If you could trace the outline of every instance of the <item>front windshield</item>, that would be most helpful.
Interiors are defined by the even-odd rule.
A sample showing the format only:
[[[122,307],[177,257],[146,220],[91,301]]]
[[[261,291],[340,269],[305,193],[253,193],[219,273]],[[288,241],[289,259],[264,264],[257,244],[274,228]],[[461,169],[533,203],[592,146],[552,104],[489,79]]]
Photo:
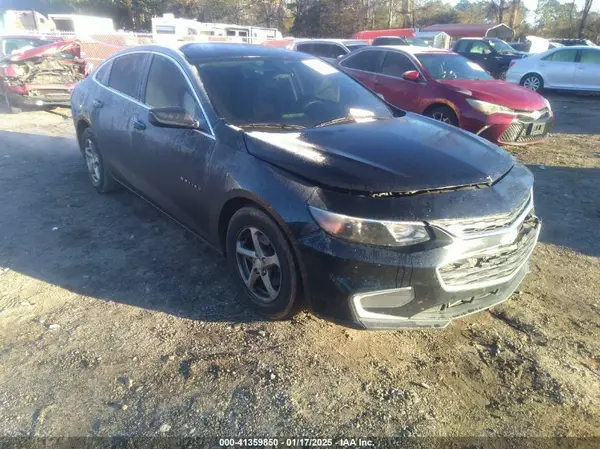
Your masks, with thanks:
[[[203,61],[195,64],[210,99],[217,113],[229,123],[240,127],[265,124],[291,128],[313,127],[333,120],[346,118],[350,121],[372,120],[378,118],[393,118],[392,113],[385,103],[350,77],[326,62],[316,59],[279,58],[247,58]]]
[[[494,48],[496,51],[501,52],[515,52],[515,49],[505,42],[501,40],[489,40],[488,42],[490,46]]]
[[[488,80],[493,79],[487,72],[477,64],[459,55],[442,53],[423,53],[415,55],[431,76],[437,80]]]

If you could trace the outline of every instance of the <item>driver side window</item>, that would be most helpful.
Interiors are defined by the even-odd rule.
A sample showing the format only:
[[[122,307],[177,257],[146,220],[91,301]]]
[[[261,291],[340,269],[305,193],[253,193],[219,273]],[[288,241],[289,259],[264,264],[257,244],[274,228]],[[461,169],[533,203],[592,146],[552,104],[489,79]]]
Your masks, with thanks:
[[[402,74],[408,71],[416,70],[416,68],[412,62],[410,61],[408,57],[400,53],[388,51],[385,56],[381,71],[382,74],[398,78],[401,78]]]
[[[149,71],[144,100],[147,105],[153,108],[168,107],[180,107],[193,116],[197,117],[199,112],[198,105],[189,85],[184,75],[178,67],[172,62],[166,58],[154,54]]]
[[[488,44],[484,42],[474,42],[471,47],[470,51],[468,52],[471,54],[481,54],[486,55],[491,53],[491,50]]]

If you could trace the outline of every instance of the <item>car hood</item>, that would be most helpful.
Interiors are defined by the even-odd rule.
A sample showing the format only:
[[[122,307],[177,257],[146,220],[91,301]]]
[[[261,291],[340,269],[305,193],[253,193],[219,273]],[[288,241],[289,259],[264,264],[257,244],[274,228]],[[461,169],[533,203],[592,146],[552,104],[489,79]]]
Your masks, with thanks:
[[[445,80],[440,82],[443,84],[464,90],[468,90],[472,93],[471,98],[496,104],[517,110],[530,111],[544,109],[547,105],[543,97],[537,93],[518,85],[498,80]]]
[[[3,59],[13,62],[18,62],[41,57],[51,57],[58,53],[70,53],[77,57],[80,57],[80,43],[73,41],[68,42],[62,41],[54,42],[42,46],[21,51],[7,56]]]
[[[400,118],[316,128],[295,132],[246,132],[245,138],[248,151],[257,157],[324,187],[364,193],[411,193],[430,190],[438,190],[484,184],[491,184],[508,172],[514,164],[513,158],[498,147],[480,138],[453,127],[410,113]]]

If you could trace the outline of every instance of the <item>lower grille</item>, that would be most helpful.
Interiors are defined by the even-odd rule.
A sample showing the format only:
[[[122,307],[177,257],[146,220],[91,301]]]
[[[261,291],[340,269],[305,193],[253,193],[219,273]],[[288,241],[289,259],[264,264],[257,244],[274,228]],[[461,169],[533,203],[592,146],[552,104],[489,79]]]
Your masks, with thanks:
[[[71,95],[71,90],[69,89],[37,89],[30,92],[30,96],[67,96],[67,97]]]
[[[546,136],[548,130],[547,127],[543,134],[533,136],[529,136],[526,134],[528,125],[530,124],[514,123],[508,127],[500,137],[498,141],[502,143],[523,143],[535,141],[539,140]]]
[[[446,264],[438,269],[439,275],[445,286],[455,289],[463,289],[476,288],[481,285],[492,285],[503,282],[511,278],[522,266],[530,255],[537,240],[538,220],[534,215],[529,215],[519,229],[519,235],[513,243],[483,251],[478,254]]]
[[[509,126],[504,132],[499,139],[499,141],[504,142],[515,142],[519,137],[523,129],[523,125],[519,123],[514,123]]]

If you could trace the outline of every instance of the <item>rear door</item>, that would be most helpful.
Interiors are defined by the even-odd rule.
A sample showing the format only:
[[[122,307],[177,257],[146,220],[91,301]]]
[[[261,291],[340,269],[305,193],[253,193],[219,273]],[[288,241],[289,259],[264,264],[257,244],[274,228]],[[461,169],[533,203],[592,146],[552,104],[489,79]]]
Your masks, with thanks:
[[[552,88],[558,88],[571,89],[576,88],[575,77],[576,62],[579,50],[570,48],[562,48],[542,58],[539,65],[541,74],[543,78],[545,87]]]
[[[374,83],[374,90],[387,101],[392,104],[403,109],[412,110],[417,105],[423,85],[418,82],[403,80],[401,75],[408,71],[418,71],[418,69],[408,56],[401,52],[388,50],[383,53],[385,53],[381,67],[380,73],[376,75]]]
[[[143,131],[144,145],[138,148],[138,159],[144,168],[144,179],[148,189],[146,195],[164,210],[192,229],[201,234],[206,233],[206,201],[205,182],[209,159],[215,147],[214,135],[190,80],[178,61],[166,55],[153,54],[149,66],[148,75],[143,87],[143,101],[147,108],[174,107],[183,108],[205,126],[205,130],[168,128],[154,126],[145,119],[145,127]]]
[[[372,90],[375,90],[375,80],[378,72],[379,72],[384,55],[384,51],[380,49],[370,48],[352,54],[341,62],[339,66],[347,73],[367,87]]]
[[[91,113],[92,125],[97,137],[100,151],[114,174],[137,189],[142,188],[138,163],[134,148],[141,143],[134,127],[134,118],[144,113],[146,109],[140,101],[140,87],[149,54],[142,52],[123,55],[113,59],[106,71],[98,71],[93,77],[101,88],[95,89],[91,101]]]
[[[596,90],[600,91],[600,49],[591,49],[586,49],[580,50],[579,62],[576,64],[575,71],[575,83],[578,88],[589,90]]]

